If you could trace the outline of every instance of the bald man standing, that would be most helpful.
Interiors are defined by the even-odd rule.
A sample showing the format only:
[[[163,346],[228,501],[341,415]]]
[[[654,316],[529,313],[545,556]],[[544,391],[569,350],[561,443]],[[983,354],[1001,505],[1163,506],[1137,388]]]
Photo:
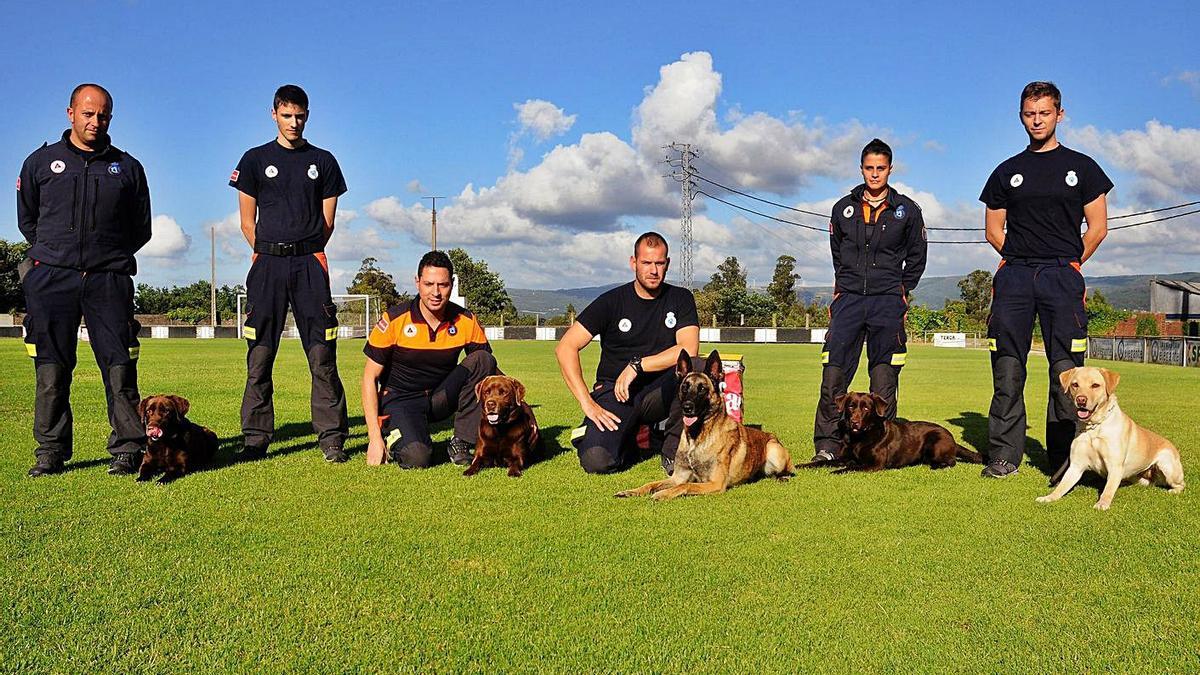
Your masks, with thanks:
[[[24,321],[26,350],[35,363],[36,387],[33,430],[36,462],[28,474],[33,477],[63,472],[73,450],[70,392],[81,317],[86,320],[88,337],[104,382],[109,422],[112,429],[106,448],[112,457],[108,473],[121,476],[136,472],[145,443],[145,432],[138,415],[137,359],[139,323],[133,318],[133,275],[137,273],[134,255],[151,238],[151,212],[148,188],[143,168],[136,159],[111,144],[107,131],[113,114],[113,98],[102,86],[88,83],[75,87],[66,112],[70,125],[57,143],[45,144],[26,158],[17,181],[18,228],[31,246],[20,273],[27,309]]]

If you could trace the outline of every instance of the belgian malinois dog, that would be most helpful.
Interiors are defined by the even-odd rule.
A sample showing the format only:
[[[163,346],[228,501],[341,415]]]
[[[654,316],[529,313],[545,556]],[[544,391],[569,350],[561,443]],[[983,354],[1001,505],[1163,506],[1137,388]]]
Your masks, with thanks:
[[[794,473],[790,454],[773,434],[746,427],[728,416],[718,385],[723,376],[721,359],[716,349],[708,356],[703,372],[693,372],[691,359],[685,350],[681,350],[676,370],[679,379],[678,396],[681,406],[684,428],[675,459],[674,472],[670,477],[618,493],[617,497],[651,495],[654,500],[666,500],[685,495],[699,495],[723,493],[731,487],[764,475],[784,480]]]

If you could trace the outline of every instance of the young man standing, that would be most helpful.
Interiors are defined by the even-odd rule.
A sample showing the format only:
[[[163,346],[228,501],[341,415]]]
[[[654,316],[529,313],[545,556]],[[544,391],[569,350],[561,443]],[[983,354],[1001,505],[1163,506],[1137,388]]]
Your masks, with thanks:
[[[857,370],[864,341],[867,347],[870,390],[887,400],[887,418],[894,419],[897,406],[898,377],[906,359],[905,315],[907,311],[907,294],[917,287],[925,268],[927,248],[925,226],[919,205],[888,185],[893,160],[891,147],[875,138],[862,149],[860,167],[864,182],[833,206],[830,225],[830,241],[835,277],[834,298],[830,306],[830,323],[822,352],[823,373],[814,426],[815,461],[829,461],[839,456],[842,440],[839,422],[842,416],[835,401],[845,393]]]
[[[1002,478],[1016,473],[1025,451],[1026,415],[1023,394],[1034,319],[1040,321],[1049,367],[1046,449],[1050,467],[1060,476],[1067,463],[1075,428],[1075,406],[1059,385],[1060,373],[1083,364],[1087,338],[1086,289],[1080,266],[1094,253],[1107,233],[1106,195],[1114,185],[1093,159],[1058,143],[1055,128],[1064,116],[1059,89],[1051,82],[1031,82],[1021,93],[1020,118],[1030,141],[1025,150],[1001,163],[991,174],[979,198],[985,205],[986,238],[1003,258],[993,280],[993,296],[988,332],[995,393],[989,411],[989,462],[981,474],[985,477]],[[1087,220],[1087,233],[1079,234],[1081,221]]]
[[[334,155],[307,142],[302,134],[309,118],[308,96],[299,86],[285,84],[276,91],[271,112],[279,132],[274,140],[246,151],[228,183],[237,190],[242,232],[255,253],[247,279],[247,310],[242,335],[248,342],[247,381],[241,411],[244,447],[239,456],[245,460],[264,458],[274,432],[272,369],[289,305],[294,316],[312,376],[311,405],[312,423],[325,458],[331,462],[346,462],[344,446],[348,433],[346,398],[336,365],[337,309],[332,301],[325,247],[333,231],[338,197],[348,189]]]
[[[682,348],[695,358],[699,350],[699,325],[694,298],[690,290],[667,284],[664,280],[670,262],[666,240],[656,232],[648,232],[637,238],[629,264],[636,279],[602,294],[585,309],[560,340],[555,352],[564,380],[585,414],[584,425],[571,436],[583,468],[587,473],[609,473],[627,467],[636,455],[635,436],[641,424],[655,424],[671,417],[661,449],[664,467],[670,473],[683,426],[679,414],[671,414],[678,382],[674,367]],[[583,378],[579,354],[599,334],[601,353],[594,386],[589,390]]]
[[[431,251],[420,259],[415,280],[419,296],[408,304],[389,308],[372,331],[364,350],[367,357],[362,380],[362,400],[369,441],[367,462],[381,464],[386,452],[402,468],[425,468],[432,463],[432,443],[428,424],[454,416],[454,435],[447,446],[450,460],[459,466],[471,463],[480,425],[481,405],[475,394],[475,386],[486,377],[499,373],[483,328],[471,312],[449,301],[454,270],[450,258],[442,251]]]
[[[38,446],[30,477],[61,473],[74,450],[70,394],[81,317],[86,320],[88,337],[104,382],[111,433],[108,440],[109,474],[126,475],[136,472],[145,443],[145,432],[138,415],[137,361],[139,356],[138,323],[134,318],[132,277],[136,272],[135,253],[151,239],[151,207],[145,173],[139,161],[111,144],[107,131],[113,114],[113,99],[102,86],[81,83],[72,93],[66,113],[71,126],[57,143],[44,144],[24,161],[17,183],[18,227],[31,246],[20,273],[28,311],[24,319],[26,348],[35,365],[36,387],[33,434]]]

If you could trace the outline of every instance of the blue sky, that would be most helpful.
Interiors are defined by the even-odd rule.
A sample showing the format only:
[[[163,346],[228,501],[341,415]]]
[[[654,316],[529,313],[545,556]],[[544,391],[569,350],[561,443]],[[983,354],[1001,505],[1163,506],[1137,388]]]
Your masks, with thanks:
[[[365,255],[374,255],[404,283],[428,242],[428,213],[420,194],[453,195],[439,211],[439,245],[462,245],[501,272],[512,286],[550,287],[601,284],[628,277],[625,248],[644,227],[677,233],[677,189],[653,162],[658,144],[691,140],[705,152],[700,169],[776,200],[822,211],[856,182],[857,149],[874,134],[891,142],[897,151],[894,181],[921,202],[931,226],[973,226],[983,221],[976,195],[991,169],[1026,142],[1016,115],[1019,89],[1031,79],[1052,79],[1064,90],[1064,142],[1096,157],[1114,179],[1113,214],[1200,199],[1200,51],[1194,46],[1200,15],[1190,3],[1008,3],[982,8],[970,3],[840,5],[788,3],[411,3],[402,5],[307,3],[66,2],[50,5],[5,2],[5,24],[3,88],[12,102],[0,134],[0,162],[14,178],[25,155],[64,130],[66,95],[81,80],[107,85],[117,101],[111,136],[147,166],[156,219],[156,240],[141,261],[140,282],[186,283],[208,275],[208,227],[219,227],[218,283],[239,282],[249,256],[236,231],[235,194],[225,181],[243,150],[274,137],[269,112],[272,90],[286,81],[303,85],[313,101],[308,139],[336,153],[350,186],[331,248],[336,286],[344,286]],[[832,276],[824,237],[737,212],[697,199],[697,278],[706,276],[724,255],[735,254],[762,280],[780,252],[797,256],[806,283],[827,283]],[[1093,274],[1200,270],[1200,215],[1112,234],[1090,266]],[[935,249],[927,274],[955,274],[996,263],[987,246]],[[15,199],[10,191],[0,205],[0,236],[15,239]]]

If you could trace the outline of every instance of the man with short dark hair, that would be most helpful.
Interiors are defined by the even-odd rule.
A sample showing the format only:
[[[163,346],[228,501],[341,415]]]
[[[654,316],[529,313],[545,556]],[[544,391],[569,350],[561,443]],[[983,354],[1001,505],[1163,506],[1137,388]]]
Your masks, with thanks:
[[[857,370],[864,341],[867,347],[870,390],[887,401],[886,418],[895,419],[899,375],[907,356],[905,322],[907,294],[917,287],[925,268],[927,247],[925,226],[919,205],[889,185],[893,150],[881,139],[874,139],[862,149],[860,167],[864,182],[833,206],[830,224],[830,240],[835,277],[834,296],[830,306],[830,321],[822,353],[823,374],[814,426],[815,461],[829,461],[839,456],[842,443],[837,399],[845,394]]]
[[[993,295],[988,327],[994,389],[989,415],[989,451],[983,477],[1002,478],[1016,473],[1024,454],[1027,428],[1023,392],[1035,318],[1040,322],[1049,368],[1046,449],[1050,470],[1058,469],[1052,485],[1066,467],[1075,430],[1075,406],[1059,384],[1060,373],[1083,364],[1087,337],[1086,286],[1080,267],[1097,249],[1107,233],[1106,195],[1114,185],[1093,159],[1059,144],[1055,130],[1064,115],[1059,89],[1051,82],[1032,82],[1023,89],[1020,101],[1020,117],[1030,142],[1025,150],[1001,163],[991,174],[979,198],[985,205],[986,237],[1003,259],[993,279]],[[1087,231],[1080,235],[1080,223],[1086,219]]]
[[[332,299],[325,247],[333,231],[338,197],[347,190],[339,165],[332,154],[307,142],[303,133],[310,114],[307,94],[297,85],[284,85],[274,95],[272,114],[278,133],[274,140],[245,152],[228,184],[238,190],[241,230],[254,252],[247,280],[247,311],[242,333],[248,344],[246,385],[241,412],[244,447],[239,455],[244,461],[265,457],[274,432],[273,387],[272,370],[289,306],[292,310],[312,376],[311,407],[312,423],[325,458],[331,462],[346,462],[344,445],[348,435],[347,402],[336,364],[337,308]]]
[[[139,356],[138,325],[133,312],[135,254],[151,238],[151,207],[145,172],[137,159],[112,145],[107,133],[113,113],[113,99],[103,87],[89,83],[74,88],[66,113],[71,126],[55,144],[44,144],[24,161],[17,183],[18,228],[29,243],[28,260],[21,265],[21,281],[28,310],[24,320],[26,350],[35,363],[36,388],[33,433],[38,446],[30,477],[61,473],[74,450],[70,394],[81,316],[86,322],[87,334],[104,383],[111,432],[107,448],[112,457],[108,473],[123,476],[136,472],[145,443],[145,431],[138,416],[137,360]]]
[[[636,433],[642,424],[654,425],[670,418],[661,449],[663,467],[670,473],[683,425],[677,410],[672,414],[677,385],[675,365],[682,349],[695,357],[699,350],[699,325],[694,298],[691,290],[664,283],[669,261],[666,239],[652,231],[638,237],[628,264],[636,279],[603,293],[584,310],[560,340],[555,352],[563,377],[586,417],[583,425],[572,436],[582,468],[589,473],[609,473],[626,467],[636,459]],[[594,386],[589,390],[583,378],[579,353],[599,334],[601,353]]]
[[[402,468],[423,468],[431,465],[433,452],[428,423],[454,417],[454,432],[447,449],[450,460],[459,466],[471,463],[480,424],[481,406],[474,387],[485,378],[499,372],[483,327],[470,311],[448,300],[453,285],[453,265],[448,255],[434,250],[422,256],[414,279],[419,295],[410,302],[389,308],[372,331],[364,350],[367,357],[362,380],[362,401],[369,439],[368,463],[382,463],[386,452]]]

